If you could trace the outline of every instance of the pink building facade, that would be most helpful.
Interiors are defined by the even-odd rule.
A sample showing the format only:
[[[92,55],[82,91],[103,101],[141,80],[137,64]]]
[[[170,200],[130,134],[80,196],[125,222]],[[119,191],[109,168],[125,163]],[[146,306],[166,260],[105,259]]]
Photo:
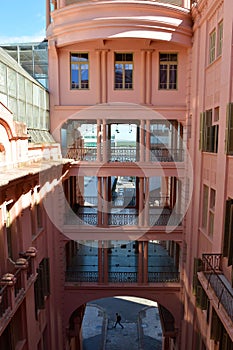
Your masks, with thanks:
[[[81,348],[81,325],[86,303],[99,298],[114,296],[136,296],[156,301],[159,307],[163,332],[163,350],[233,350],[233,293],[232,284],[233,240],[232,206],[233,200],[232,167],[233,138],[232,131],[233,119],[232,64],[232,30],[233,16],[231,0],[117,1],[92,1],[58,0],[51,3],[47,0],[47,34],[49,54],[50,131],[56,143],[28,144],[25,124],[16,130],[10,110],[2,104],[0,122],[4,137],[0,151],[3,162],[4,179],[10,178],[1,184],[1,236],[0,343],[4,349],[12,337],[12,332],[17,335],[9,349],[61,349],[72,350]],[[13,160],[15,175],[11,178],[13,168],[7,168],[8,158],[4,158],[7,148],[10,155],[19,154],[12,149],[24,150],[26,171],[22,175],[18,156]],[[165,265],[157,254],[159,249],[166,256]],[[11,228],[16,237],[10,245]],[[87,262],[85,256],[93,263],[91,269]],[[130,266],[121,265],[127,258]],[[22,329],[18,334],[15,330],[20,325]],[[133,263],[126,247],[133,255]]]

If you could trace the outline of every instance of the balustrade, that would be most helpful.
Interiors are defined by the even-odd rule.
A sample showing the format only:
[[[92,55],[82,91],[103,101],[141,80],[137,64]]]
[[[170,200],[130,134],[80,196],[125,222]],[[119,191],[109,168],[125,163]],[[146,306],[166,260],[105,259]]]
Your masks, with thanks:
[[[162,271],[158,272],[148,272],[148,282],[152,283],[161,282],[159,283],[166,282],[179,282],[180,280],[180,276],[179,272],[171,272]]]
[[[155,162],[182,162],[184,157],[182,149],[161,148],[157,147],[156,149],[147,150],[150,154],[150,161]],[[138,155],[138,151],[136,147],[111,147],[111,148],[107,157],[107,161],[112,162],[136,162],[140,160]],[[66,150],[63,150],[63,156],[76,161],[97,161],[97,147],[80,147],[78,148],[70,148]],[[101,149],[101,157],[103,161],[103,149]]]
[[[233,321],[233,290],[230,284],[225,277],[222,272],[221,262],[222,258],[222,254],[203,254],[202,263],[203,261],[203,271],[208,281],[208,285],[210,285],[214,291],[218,299],[218,303],[222,304],[231,320]]]
[[[182,225],[182,215],[180,214],[173,213],[171,209],[167,208],[161,208],[154,212],[149,214],[149,221],[148,226],[152,227],[155,226],[177,226]],[[98,222],[98,212],[93,208],[87,208],[83,207],[82,212],[78,212],[73,215],[69,212],[65,214],[65,225],[90,225],[95,226],[103,224],[103,223]],[[125,212],[117,213],[108,213],[108,226],[137,226],[139,222],[138,219],[138,214],[134,209],[134,213],[123,213]],[[124,210],[130,210],[129,208]],[[89,209],[92,212],[88,212]]]
[[[98,281],[98,271],[86,271],[66,270],[66,282],[70,282],[97,283]],[[179,272],[171,272],[169,271],[165,272],[161,271],[159,272],[148,272],[148,283],[177,283],[180,281],[180,276]],[[110,271],[112,272],[108,272],[108,283],[137,283],[138,279],[138,272]]]

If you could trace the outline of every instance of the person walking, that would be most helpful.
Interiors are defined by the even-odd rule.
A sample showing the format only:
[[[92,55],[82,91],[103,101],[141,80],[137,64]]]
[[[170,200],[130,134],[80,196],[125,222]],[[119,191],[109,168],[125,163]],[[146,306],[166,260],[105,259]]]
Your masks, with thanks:
[[[113,328],[116,328],[116,325],[119,324],[123,330],[123,328],[124,328],[122,324],[121,323],[121,317],[117,312],[116,314],[116,320],[115,324]]]

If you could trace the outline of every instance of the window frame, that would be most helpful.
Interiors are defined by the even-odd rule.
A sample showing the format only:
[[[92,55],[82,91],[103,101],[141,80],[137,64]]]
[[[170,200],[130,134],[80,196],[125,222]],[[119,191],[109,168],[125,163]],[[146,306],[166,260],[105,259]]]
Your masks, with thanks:
[[[178,90],[178,53],[176,52],[159,52],[159,76],[158,89],[161,90],[169,90],[169,91],[173,90]],[[166,61],[161,61],[161,55],[176,55],[176,61],[169,59]],[[166,70],[166,83],[165,83],[161,81],[162,76],[161,72]],[[171,82],[170,79],[171,76],[174,71],[175,71],[175,82]],[[177,69],[173,70],[170,69],[172,65],[176,66],[176,68]],[[162,65],[166,66],[166,69],[162,69],[161,68]],[[164,88],[160,85],[165,84]],[[175,87],[170,87],[171,84],[175,85],[173,86]]]
[[[223,20],[222,20],[218,23],[217,38],[217,57],[221,56],[222,55],[223,35]]]
[[[216,55],[216,29],[215,27],[213,31],[212,29],[212,31],[209,35],[209,64],[213,63],[215,61]]]
[[[69,61],[70,67],[70,90],[74,91],[75,90],[79,90],[77,91],[84,90],[89,90],[90,80],[89,78],[90,66],[89,52],[70,52],[70,63]],[[82,76],[81,78],[82,72],[81,65],[83,65],[83,64],[87,65],[87,74],[88,76],[87,83],[82,83]],[[78,80],[77,82],[73,82],[72,75],[73,70],[71,66],[75,65],[79,68],[77,69],[78,75]],[[86,58],[81,56],[87,55],[87,61],[73,61],[72,59],[72,55],[77,55],[78,58]],[[73,84],[75,84],[77,85],[73,87]],[[79,82],[80,80],[80,84]]]
[[[133,84],[134,66],[134,56],[133,52],[114,52],[114,90],[118,90],[116,91],[122,90],[126,91],[129,90],[133,90]],[[122,64],[123,65],[122,74],[122,83],[117,83],[116,80],[116,67],[117,63],[118,65]],[[131,82],[129,83],[126,82],[126,68],[125,70],[126,65],[132,65],[132,69],[131,71],[132,73],[131,78]],[[116,55],[123,55],[122,60],[118,60],[116,59]],[[126,59],[126,55],[132,55],[132,59],[131,61]],[[116,84],[122,84],[122,87],[117,87]],[[126,88],[126,84],[131,84],[131,86],[127,87]],[[125,59],[123,59],[124,55],[125,55]]]

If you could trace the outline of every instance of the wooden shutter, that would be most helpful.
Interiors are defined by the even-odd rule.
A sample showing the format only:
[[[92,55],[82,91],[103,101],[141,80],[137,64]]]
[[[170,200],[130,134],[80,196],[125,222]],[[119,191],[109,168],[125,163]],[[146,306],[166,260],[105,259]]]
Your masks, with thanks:
[[[229,232],[228,255],[228,266],[232,265],[233,263],[233,205],[231,205],[230,209],[230,213],[229,228]]]
[[[202,260],[198,258],[194,258],[194,265],[193,282],[193,294],[196,295],[197,293],[197,287],[199,284],[197,273],[197,272],[202,271]]]
[[[212,313],[211,329],[211,333],[210,337],[211,339],[216,341],[220,341],[222,333],[222,325],[217,314],[213,308]]]
[[[197,284],[196,295],[196,303],[197,307],[201,308],[203,310],[207,310],[207,303],[208,299],[206,294],[202,286],[201,285],[200,283],[198,286]]]
[[[232,155],[233,155],[233,103],[229,103],[227,107],[227,116],[226,127],[227,125],[226,134],[226,153]]]
[[[229,238],[229,234],[230,216],[231,205],[233,204],[233,200],[231,199],[230,199],[226,201],[225,210],[225,221],[224,238],[223,251],[223,255],[224,257],[228,257]]]
[[[206,140],[205,133],[205,127],[206,121],[205,112],[204,112],[200,114],[200,133],[199,138],[200,136],[199,141],[199,149],[200,151],[204,151],[205,149],[205,138]]]

